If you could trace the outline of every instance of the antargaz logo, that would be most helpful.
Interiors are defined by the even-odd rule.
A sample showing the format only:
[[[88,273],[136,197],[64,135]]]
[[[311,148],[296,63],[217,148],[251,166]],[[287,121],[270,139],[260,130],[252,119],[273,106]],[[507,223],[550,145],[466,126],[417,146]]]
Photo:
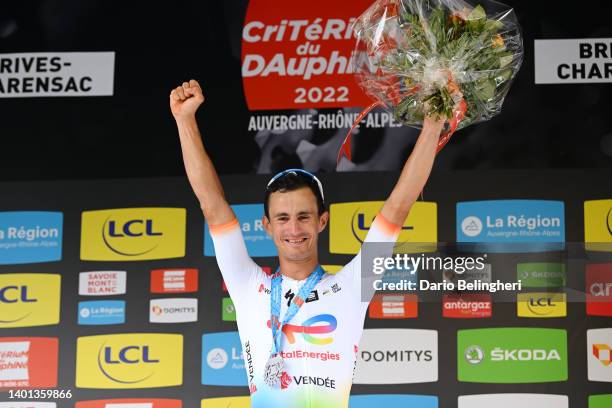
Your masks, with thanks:
[[[370,202],[354,202],[334,204],[330,205],[330,253],[356,254],[360,249],[372,225],[373,221],[385,202],[379,201]],[[414,243],[437,243],[437,204],[432,202],[417,202],[413,206],[409,215],[403,225],[397,243],[409,242]],[[424,251],[432,251],[429,245]]]
[[[459,330],[458,335],[457,352],[458,380],[466,382],[497,383],[529,383],[566,381],[568,376],[567,343],[567,335],[565,330],[555,329],[525,328],[495,328],[489,329]]]
[[[185,253],[185,230],[186,210],[179,208],[133,208],[82,212],[82,219],[81,260],[111,261],[126,260],[146,260],[182,257]]]
[[[182,356],[183,340],[182,335],[170,334],[151,334],[134,333],[83,337],[77,339],[77,373],[76,385],[80,388],[101,388],[108,389],[145,388],[182,385]]]
[[[40,274],[19,273],[15,274],[0,274],[0,328],[26,327],[57,324],[60,319],[60,294],[61,278],[59,274]]]

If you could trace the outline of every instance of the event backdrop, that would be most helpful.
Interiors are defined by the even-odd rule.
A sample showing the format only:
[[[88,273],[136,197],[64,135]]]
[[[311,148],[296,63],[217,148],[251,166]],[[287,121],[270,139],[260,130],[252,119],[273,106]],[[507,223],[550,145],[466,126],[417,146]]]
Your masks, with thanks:
[[[39,402],[54,402],[60,407],[233,407],[248,406],[246,378],[233,307],[223,285],[199,206],[184,178],[0,183],[0,407],[50,407]],[[367,315],[352,392],[351,407],[391,406],[472,408],[496,406],[603,408],[612,406],[610,350],[612,346],[612,196],[609,173],[600,171],[454,172],[436,171],[405,224],[411,227],[404,236],[407,241],[466,242],[475,237],[486,243],[509,243],[530,233],[530,252],[502,259],[476,278],[512,281],[519,277],[532,289],[498,302],[495,295],[451,293],[437,300],[417,302],[413,294],[376,298]],[[320,236],[320,261],[329,271],[348,262],[358,249],[368,226],[357,219],[371,220],[393,186],[397,172],[321,174],[331,211],[331,224]],[[261,228],[262,198],[267,176],[225,176],[221,179],[240,222],[252,256],[263,267],[277,268],[275,249]],[[9,389],[56,389],[56,397],[20,405],[10,398]],[[538,244],[552,241],[564,246],[543,253]],[[570,254],[578,244],[587,243],[585,257]],[[524,219],[517,227],[487,220]]]
[[[62,178],[180,176],[183,172],[175,126],[168,109],[169,90],[192,77],[202,82],[207,99],[198,115],[207,148],[221,173],[273,173],[286,167],[302,167],[314,171],[333,171],[339,146],[356,114],[370,102],[354,81],[350,59],[355,42],[349,25],[372,0],[312,0],[307,3],[275,0],[182,1],[148,4],[87,0],[7,2],[0,11],[0,110],[3,141],[2,180]],[[436,163],[443,169],[612,168],[612,127],[609,120],[612,73],[612,4],[603,0],[563,5],[553,0],[532,1],[508,0],[522,26],[525,50],[524,61],[498,118],[457,132]],[[398,170],[413,147],[417,129],[397,127],[386,112],[377,109],[365,118],[354,139],[354,165],[344,166],[341,171]]]

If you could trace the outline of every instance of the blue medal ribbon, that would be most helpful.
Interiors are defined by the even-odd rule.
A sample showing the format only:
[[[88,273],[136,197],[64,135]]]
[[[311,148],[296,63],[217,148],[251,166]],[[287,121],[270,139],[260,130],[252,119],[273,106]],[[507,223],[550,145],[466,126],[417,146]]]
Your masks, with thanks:
[[[292,300],[281,323],[280,320],[280,315],[282,288],[282,275],[279,268],[272,278],[271,285],[271,300],[270,304],[271,310],[271,314],[270,325],[272,330],[273,342],[271,356],[278,354],[281,349],[281,335],[283,326],[287,324],[294,317],[308,297],[310,293],[321,279],[325,272],[319,264],[316,269],[310,275],[300,288],[298,294]]]

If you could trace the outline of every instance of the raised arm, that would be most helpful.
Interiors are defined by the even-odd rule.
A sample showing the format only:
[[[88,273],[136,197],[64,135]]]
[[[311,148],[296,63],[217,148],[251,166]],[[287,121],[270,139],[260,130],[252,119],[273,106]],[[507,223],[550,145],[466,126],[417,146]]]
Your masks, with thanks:
[[[225,199],[223,189],[215,169],[203,146],[202,139],[195,116],[197,109],[204,101],[204,96],[201,88],[197,81],[191,79],[189,83],[185,82],[180,86],[172,90],[170,94],[170,107],[178,128],[184,164],[190,184],[198,199],[206,219],[210,225],[224,224],[232,221],[235,217],[231,208]]]
[[[381,209],[381,214],[390,222],[397,225],[402,225],[407,217],[411,207],[417,199],[424,187],[432,169],[439,137],[444,124],[444,120],[437,120],[427,117],[424,122],[423,128],[419,136],[416,144],[410,156],[404,166],[398,181],[393,190]]]

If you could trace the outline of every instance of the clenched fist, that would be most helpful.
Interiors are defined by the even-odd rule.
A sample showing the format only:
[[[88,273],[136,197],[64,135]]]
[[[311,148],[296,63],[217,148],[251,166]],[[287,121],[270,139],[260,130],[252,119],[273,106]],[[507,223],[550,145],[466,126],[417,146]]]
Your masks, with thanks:
[[[176,120],[195,115],[198,108],[204,101],[204,96],[201,88],[198,82],[192,79],[189,83],[185,82],[180,86],[172,90],[170,94],[170,107],[172,113]]]

